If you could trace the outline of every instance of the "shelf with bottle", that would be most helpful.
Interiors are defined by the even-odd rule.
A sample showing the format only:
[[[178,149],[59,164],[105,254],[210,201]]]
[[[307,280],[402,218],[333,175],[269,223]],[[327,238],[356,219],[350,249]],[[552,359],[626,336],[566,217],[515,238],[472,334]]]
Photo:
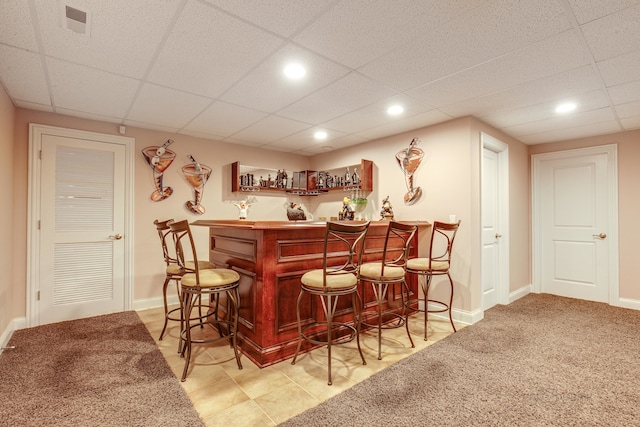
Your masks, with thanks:
[[[243,165],[238,162],[232,164],[232,175],[231,184],[233,192],[244,191],[262,191],[266,190],[281,191],[303,196],[316,196],[334,190],[343,190],[347,191],[358,190],[369,192],[373,189],[372,180],[373,162],[368,160],[362,160],[361,163],[338,168],[321,171],[304,170],[300,171],[287,171],[283,169],[273,169]]]

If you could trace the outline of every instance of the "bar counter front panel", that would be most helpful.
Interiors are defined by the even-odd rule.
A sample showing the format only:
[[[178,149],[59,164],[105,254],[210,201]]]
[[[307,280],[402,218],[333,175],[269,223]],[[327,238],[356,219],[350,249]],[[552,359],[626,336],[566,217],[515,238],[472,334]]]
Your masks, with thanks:
[[[324,248],[325,222],[304,221],[297,222],[279,221],[212,220],[197,220],[192,225],[209,227],[209,260],[219,267],[231,268],[240,274],[240,327],[239,342],[244,355],[262,368],[294,356],[298,337],[296,306],[301,284],[301,276],[311,269],[322,268]],[[388,225],[387,221],[372,221],[366,239],[364,262],[380,260]],[[301,316],[303,324],[310,324],[325,318],[318,300],[306,294],[301,306]],[[351,298],[343,297],[339,302],[336,314],[336,321],[352,321]],[[389,289],[386,306],[399,312],[401,308],[400,288],[396,286]],[[366,309],[374,309],[376,302],[369,283],[359,289]],[[419,225],[419,234],[430,233],[430,224],[425,221],[405,221]],[[417,294],[417,280],[409,275],[408,283],[413,299]],[[417,235],[411,249],[411,257],[418,256]],[[334,254],[335,264],[340,262],[341,254]],[[305,351],[311,349],[305,341],[303,347]]]

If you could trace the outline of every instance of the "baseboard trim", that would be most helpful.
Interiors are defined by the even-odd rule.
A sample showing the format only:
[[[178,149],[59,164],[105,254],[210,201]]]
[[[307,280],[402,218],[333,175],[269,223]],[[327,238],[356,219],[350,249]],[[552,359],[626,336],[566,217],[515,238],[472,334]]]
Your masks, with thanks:
[[[619,298],[617,304],[611,304],[619,307],[637,310],[640,310],[640,301],[638,300],[626,298]]]
[[[8,344],[13,334],[16,330],[23,329],[27,327],[26,317],[20,317],[12,320],[7,326],[7,327],[0,336],[0,355],[3,350]]]
[[[137,311],[156,308],[163,307],[164,304],[162,296],[151,298],[148,299],[136,300],[133,303],[133,310]],[[168,295],[167,298],[168,305],[174,305],[179,303],[178,295]]]

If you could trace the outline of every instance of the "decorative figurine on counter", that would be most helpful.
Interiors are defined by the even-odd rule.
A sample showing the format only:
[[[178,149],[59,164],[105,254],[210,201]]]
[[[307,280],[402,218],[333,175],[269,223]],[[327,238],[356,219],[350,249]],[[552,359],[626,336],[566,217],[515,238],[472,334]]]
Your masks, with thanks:
[[[287,216],[290,221],[305,220],[307,219],[306,216],[305,212],[300,204],[294,203],[296,202],[291,202],[287,208]]]
[[[252,205],[246,200],[242,200],[237,203],[233,204],[238,208],[239,220],[243,220],[247,219],[248,208]]]
[[[389,196],[388,196],[383,199],[382,203],[382,207],[380,212],[381,218],[381,220],[392,221],[394,218],[393,209],[391,204],[389,200]]]
[[[352,175],[352,184],[355,185],[359,185],[360,183],[360,176],[358,172],[357,168],[354,168],[354,171]]]
[[[182,167],[182,172],[184,173],[185,177],[194,190],[194,200],[185,202],[186,208],[190,211],[197,214],[202,214],[205,212],[205,208],[200,203],[203,196],[203,189],[209,178],[212,171],[210,167],[197,162],[192,155],[187,155],[191,163]]]
[[[350,221],[354,220],[355,216],[355,210],[353,206],[349,197],[344,197],[343,200],[343,205],[342,210],[339,214],[339,219],[342,220],[346,220]]]

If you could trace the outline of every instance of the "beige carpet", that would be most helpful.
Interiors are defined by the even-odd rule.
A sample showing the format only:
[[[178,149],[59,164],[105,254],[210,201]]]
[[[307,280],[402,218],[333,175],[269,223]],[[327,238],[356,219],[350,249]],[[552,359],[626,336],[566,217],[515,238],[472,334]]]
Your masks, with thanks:
[[[617,308],[604,304],[540,294],[531,294],[507,306],[497,306],[485,312],[485,319],[395,364],[348,390],[282,424],[286,426],[418,426],[427,425],[474,426],[640,426],[640,311]]]
[[[9,342],[16,349],[6,350],[0,355],[0,425],[5,426],[202,426],[203,424],[177,379],[172,372],[137,314],[133,311],[47,325],[16,331]]]

